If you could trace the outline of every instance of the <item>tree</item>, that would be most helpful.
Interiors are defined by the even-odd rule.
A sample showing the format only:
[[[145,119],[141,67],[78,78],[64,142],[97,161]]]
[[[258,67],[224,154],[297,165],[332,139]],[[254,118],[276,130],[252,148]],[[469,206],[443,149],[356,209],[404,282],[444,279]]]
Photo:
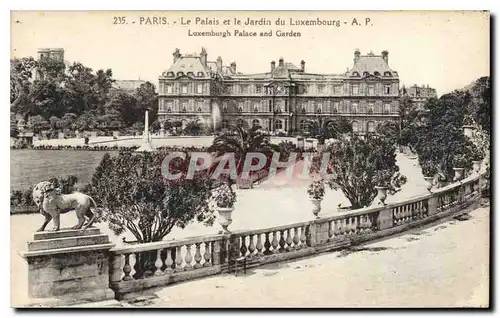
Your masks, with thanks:
[[[216,152],[219,157],[225,153],[234,153],[237,172],[240,173],[242,169],[247,153],[252,152],[259,152],[268,153],[274,151],[279,152],[280,150],[279,146],[271,143],[269,136],[264,134],[264,133],[259,126],[253,127],[247,130],[241,127],[230,126],[228,131],[221,135],[215,138],[212,144],[208,149],[209,152]]]
[[[396,163],[395,144],[382,136],[372,135],[367,135],[363,139],[354,134],[347,137],[341,137],[339,141],[330,145],[326,150],[330,154],[329,167],[334,173],[334,177],[327,182],[332,189],[340,189],[351,203],[351,208],[355,209],[369,206],[377,194],[375,187],[380,186],[387,187],[390,193],[394,193],[400,186],[406,182],[406,178],[399,173],[399,168]]]
[[[214,220],[213,209],[210,205],[213,181],[205,170],[198,172],[193,179],[167,180],[162,174],[162,162],[167,152],[159,152],[145,153],[122,152],[112,157],[106,154],[97,168],[86,191],[95,199],[99,206],[103,208],[103,220],[107,222],[110,228],[116,235],[120,235],[127,231],[133,234],[137,241],[141,243],[160,241],[176,226],[183,228],[195,220],[211,226]],[[171,163],[171,171],[175,174],[176,168],[188,165],[190,159],[188,154],[184,160],[178,158]]]
[[[126,93],[119,93],[112,98],[109,104],[106,109],[106,114],[119,114],[125,126],[130,126],[136,122],[141,121],[144,117],[144,113],[138,106],[137,101],[135,97]]]
[[[150,122],[154,122],[157,118],[158,106],[158,96],[155,85],[149,82],[146,82],[136,89],[135,96],[137,102],[137,106],[140,110],[141,117],[142,119],[146,110],[150,111],[149,112],[149,118]]]
[[[352,127],[346,119],[342,117],[335,117],[335,118],[327,120],[320,119],[308,121],[309,131],[310,134],[318,139],[318,144],[323,144],[326,139],[334,138],[335,139],[339,138],[341,135],[352,131]]]
[[[28,58],[14,59],[10,61],[10,95],[11,111],[18,113],[24,114],[29,112],[29,101],[28,97],[30,93],[33,84],[32,79],[34,73],[37,65],[37,62],[31,57]]]
[[[198,119],[194,120],[193,120],[187,123],[183,130],[183,134],[191,136],[197,136],[201,134],[203,130],[203,129],[202,125]]]
[[[31,116],[29,122],[30,126],[34,133],[39,133],[43,130],[47,130],[50,129],[50,123],[46,120],[45,120],[41,115]]]

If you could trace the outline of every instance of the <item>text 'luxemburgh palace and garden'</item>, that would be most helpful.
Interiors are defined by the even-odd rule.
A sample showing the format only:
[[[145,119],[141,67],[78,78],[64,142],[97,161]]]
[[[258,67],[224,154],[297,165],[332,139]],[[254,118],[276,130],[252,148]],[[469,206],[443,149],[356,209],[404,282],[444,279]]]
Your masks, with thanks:
[[[254,19],[249,17],[243,18],[230,18],[226,19],[207,17],[198,17],[190,18],[182,17],[172,20],[166,17],[140,17],[139,22],[140,25],[176,25],[188,27],[187,36],[204,37],[270,37],[274,36],[281,37],[300,37],[303,35],[298,31],[293,29],[293,27],[324,27],[339,28],[342,26],[372,26],[372,22],[370,18],[366,17],[360,18],[353,18],[348,20],[313,18],[304,19],[290,18],[278,18],[274,20],[263,18]],[[247,28],[252,27],[265,27],[267,26],[275,26],[279,29],[271,29],[259,31]],[[225,30],[218,30],[213,28],[208,30],[204,27],[229,27]],[[203,29],[191,29],[191,27],[203,27]]]

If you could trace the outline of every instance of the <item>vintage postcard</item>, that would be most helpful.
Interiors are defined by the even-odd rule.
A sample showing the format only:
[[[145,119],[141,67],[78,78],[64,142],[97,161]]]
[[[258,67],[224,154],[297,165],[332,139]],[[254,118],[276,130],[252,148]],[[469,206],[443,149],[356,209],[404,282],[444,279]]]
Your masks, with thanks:
[[[491,135],[490,12],[481,11],[11,11],[10,102],[10,135],[11,307],[36,307],[319,308],[486,308],[490,306],[490,139]]]

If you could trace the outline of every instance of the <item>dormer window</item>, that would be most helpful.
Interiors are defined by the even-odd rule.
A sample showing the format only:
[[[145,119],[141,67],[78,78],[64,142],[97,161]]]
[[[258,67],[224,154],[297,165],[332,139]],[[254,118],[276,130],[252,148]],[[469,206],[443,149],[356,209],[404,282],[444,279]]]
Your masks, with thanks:
[[[374,74],[376,76],[380,76],[380,73],[377,71],[375,71]]]
[[[194,73],[192,72],[188,72],[187,75],[191,77],[194,77]]]
[[[351,75],[358,77],[359,77],[359,73],[357,72],[353,72],[353,74]]]
[[[174,72],[168,72],[167,75],[169,77],[174,77]]]
[[[188,89],[187,85],[182,85],[182,94],[187,94],[188,90]]]
[[[369,74],[369,73],[365,71],[364,73],[363,71],[363,76],[368,76]]]
[[[178,71],[177,76],[182,76],[183,74],[183,72],[179,72]]]
[[[198,72],[197,75],[199,77],[203,77],[204,75],[204,73],[202,72]]]
[[[386,72],[385,71],[384,76],[391,76],[391,72]]]

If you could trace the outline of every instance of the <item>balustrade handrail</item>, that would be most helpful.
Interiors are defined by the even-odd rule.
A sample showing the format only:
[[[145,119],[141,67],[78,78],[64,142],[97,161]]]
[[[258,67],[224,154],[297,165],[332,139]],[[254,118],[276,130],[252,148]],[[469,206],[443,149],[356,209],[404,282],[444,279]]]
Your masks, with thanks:
[[[178,240],[162,241],[147,243],[141,243],[128,246],[116,247],[110,250],[112,252],[116,254],[134,253],[161,249],[181,246],[191,244],[201,243],[221,240],[223,238],[228,236],[220,233],[215,235],[195,236],[196,237],[183,238]]]
[[[251,230],[238,230],[232,231],[231,235],[232,234],[239,236],[252,235],[267,233],[272,232],[285,230],[293,228],[301,227],[309,225],[315,222],[312,219],[311,221],[307,221],[290,224],[277,226],[268,228]]]
[[[321,223],[348,218],[381,211],[386,209],[390,209],[428,199],[437,195],[439,195],[468,183],[478,180],[485,172],[473,175],[442,188],[437,189],[428,194],[416,196],[392,203],[381,206],[369,207],[353,210],[345,214],[322,217],[308,221],[301,222],[290,224],[271,227],[262,229],[246,230],[239,230],[233,231],[229,234],[223,234],[199,236],[185,238],[177,240],[163,241],[148,243],[142,243],[130,246],[119,247],[111,249],[112,253],[119,254],[134,253],[161,249],[166,248],[176,247],[188,244],[193,244],[220,240],[231,235],[243,236],[248,235],[255,235],[259,234],[285,230],[292,228],[303,227],[315,223]]]

